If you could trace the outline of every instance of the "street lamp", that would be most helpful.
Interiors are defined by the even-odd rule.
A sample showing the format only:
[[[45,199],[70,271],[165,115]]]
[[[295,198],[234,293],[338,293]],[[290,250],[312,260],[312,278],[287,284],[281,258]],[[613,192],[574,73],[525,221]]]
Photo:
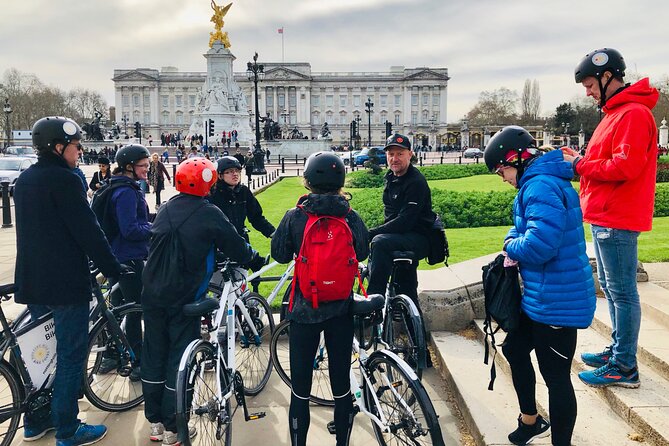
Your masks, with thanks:
[[[254,157],[254,163],[253,174],[265,174],[266,172],[264,165],[264,154],[261,148],[260,141],[260,121],[259,112],[258,89],[258,82],[264,79],[265,74],[263,65],[257,63],[258,53],[256,52],[253,58],[253,62],[247,62],[247,77],[249,81],[253,81],[254,85],[255,99],[255,134],[256,140],[253,153]]]
[[[360,147],[357,146],[359,146],[358,142],[360,138],[360,126],[361,118],[359,114],[355,116],[355,120],[357,124],[356,128],[357,130],[357,132],[355,136],[356,137],[355,144],[356,149]]]
[[[6,98],[5,101],[3,109],[6,119],[6,123],[5,128],[6,132],[5,149],[10,145],[11,134],[10,125],[10,115],[13,111],[9,102],[8,98]]]
[[[430,127],[430,133],[432,134],[433,138],[433,142],[435,150],[437,146],[436,141],[436,127],[435,125],[437,121],[435,114],[429,119]]]
[[[570,141],[569,140],[569,131],[570,123],[566,122],[568,123],[562,123],[563,130],[564,144],[565,146],[569,146]]]
[[[372,108],[375,104],[372,102],[370,97],[369,96],[365,104],[366,108],[366,112],[368,113],[368,147],[371,147],[371,120]]]

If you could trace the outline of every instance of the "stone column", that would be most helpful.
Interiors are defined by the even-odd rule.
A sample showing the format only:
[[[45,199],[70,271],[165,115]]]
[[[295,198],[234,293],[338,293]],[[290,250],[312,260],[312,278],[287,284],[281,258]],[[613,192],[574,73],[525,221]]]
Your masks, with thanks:
[[[439,106],[439,121],[445,125],[447,122],[447,86],[439,86],[440,99]]]
[[[659,129],[659,145],[664,148],[666,148],[669,144],[669,128],[667,125],[667,121],[663,118],[661,125]]]

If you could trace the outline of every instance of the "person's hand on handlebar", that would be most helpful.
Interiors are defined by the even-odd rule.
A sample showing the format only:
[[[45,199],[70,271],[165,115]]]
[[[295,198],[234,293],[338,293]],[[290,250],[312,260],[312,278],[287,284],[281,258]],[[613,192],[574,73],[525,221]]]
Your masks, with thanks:
[[[253,257],[247,264],[248,268],[255,272],[259,271],[263,267],[269,263],[270,256],[263,257],[256,251]]]

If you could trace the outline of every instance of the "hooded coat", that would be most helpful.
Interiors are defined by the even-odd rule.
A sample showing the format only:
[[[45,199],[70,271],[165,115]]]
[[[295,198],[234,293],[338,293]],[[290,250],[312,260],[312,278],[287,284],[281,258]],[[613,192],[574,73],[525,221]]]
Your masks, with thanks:
[[[534,321],[553,326],[579,328],[587,328],[593,319],[595,308],[595,292],[591,266],[587,255],[582,217],[578,196],[570,181],[573,176],[572,164],[564,161],[561,151],[553,151],[531,161],[518,183],[519,191],[514,201],[513,210],[514,227],[510,229],[506,239],[505,250],[511,259],[518,261],[524,288],[521,309]]]
[[[649,84],[649,80],[645,78],[621,90],[608,99],[603,109],[605,116],[595,130],[589,142],[585,156],[575,165],[575,170],[580,176],[580,197],[585,221],[599,226],[640,232],[651,230],[654,206],[658,148],[657,126],[651,111],[658,101],[659,92]]]

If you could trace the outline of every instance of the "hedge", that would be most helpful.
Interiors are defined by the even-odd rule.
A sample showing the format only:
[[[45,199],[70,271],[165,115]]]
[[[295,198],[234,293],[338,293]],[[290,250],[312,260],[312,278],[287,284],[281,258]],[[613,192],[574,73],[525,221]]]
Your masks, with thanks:
[[[442,180],[460,178],[489,173],[485,164],[466,164],[462,165],[450,164],[440,164],[436,165],[418,167],[428,181],[433,180]],[[351,188],[367,188],[382,187],[384,174],[387,170],[383,170],[379,173],[374,173],[367,170],[359,170],[359,171],[348,173],[346,185]]]
[[[512,222],[512,204],[517,191],[512,190],[504,192],[457,192],[438,189],[432,189],[433,208],[442,218],[447,228],[460,228],[494,226],[510,226]],[[360,215],[368,227],[377,226],[383,222],[382,189],[376,188],[353,191],[351,205]],[[654,217],[664,217],[669,216],[669,184],[658,184],[656,191],[655,208]]]
[[[658,159],[658,162],[656,178],[656,182],[661,183],[669,183],[669,158],[663,156]]]

